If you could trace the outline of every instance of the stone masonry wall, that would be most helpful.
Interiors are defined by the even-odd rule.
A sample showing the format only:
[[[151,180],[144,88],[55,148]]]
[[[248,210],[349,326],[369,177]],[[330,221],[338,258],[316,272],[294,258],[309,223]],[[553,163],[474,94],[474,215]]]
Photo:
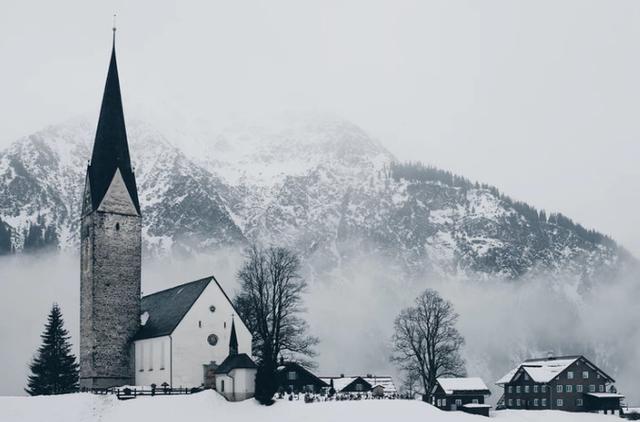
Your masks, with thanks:
[[[134,382],[134,361],[132,339],[139,329],[141,264],[141,217],[136,215],[126,215],[96,211],[83,217],[81,241],[81,303],[80,380],[81,388],[104,388]]]

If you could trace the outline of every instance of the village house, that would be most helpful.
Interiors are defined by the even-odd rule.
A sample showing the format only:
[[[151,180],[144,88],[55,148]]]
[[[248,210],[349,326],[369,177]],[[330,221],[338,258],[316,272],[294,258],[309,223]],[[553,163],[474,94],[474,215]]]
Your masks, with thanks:
[[[362,394],[370,392],[373,386],[361,376],[345,376],[342,374],[338,377],[321,377],[321,380],[327,384],[333,386],[337,394]]]
[[[342,373],[340,376],[328,377],[323,377],[320,379],[330,386],[333,382],[333,386],[337,394],[370,394],[375,397],[395,397],[397,390],[391,376],[379,376],[368,374],[365,376],[346,376]]]
[[[510,409],[527,409],[531,410],[550,409],[577,412],[620,413],[620,400],[625,396],[617,393],[613,384],[615,380],[608,375],[585,357],[577,355],[573,356],[551,357],[526,360],[503,376],[496,384],[504,388],[504,396],[499,400],[498,407]]]
[[[283,392],[296,393],[306,392],[318,394],[330,387],[327,383],[299,364],[294,362],[286,362],[282,360],[278,366],[276,376],[279,389]]]
[[[370,374],[362,378],[372,386],[371,393],[374,397],[395,397],[398,392],[396,387],[391,376],[378,376]]]
[[[485,416],[489,416],[490,405],[485,404],[485,397],[492,394],[481,378],[473,377],[468,378],[438,378],[435,386],[432,392],[432,404],[442,410],[449,411],[453,411],[458,410],[473,414],[477,414]]]

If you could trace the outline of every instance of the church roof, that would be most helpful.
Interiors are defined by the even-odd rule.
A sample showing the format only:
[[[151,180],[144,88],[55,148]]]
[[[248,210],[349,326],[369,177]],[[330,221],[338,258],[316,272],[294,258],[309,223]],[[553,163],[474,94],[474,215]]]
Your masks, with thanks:
[[[119,82],[114,40],[109,67],[102,101],[101,108],[91,160],[88,170],[88,182],[90,186],[91,202],[89,212],[97,209],[105,195],[113,179],[116,170],[120,169],[124,182],[138,214],[140,210],[135,178],[131,165]]]
[[[212,276],[180,285],[142,297],[141,302],[141,315],[147,313],[148,317],[145,324],[141,327],[134,340],[158,337],[171,334],[211,281],[216,279]]]
[[[247,355],[248,354],[243,353],[241,354],[230,355],[216,368],[215,373],[218,374],[225,374],[229,373],[232,369],[253,369],[258,367],[252,359]]]

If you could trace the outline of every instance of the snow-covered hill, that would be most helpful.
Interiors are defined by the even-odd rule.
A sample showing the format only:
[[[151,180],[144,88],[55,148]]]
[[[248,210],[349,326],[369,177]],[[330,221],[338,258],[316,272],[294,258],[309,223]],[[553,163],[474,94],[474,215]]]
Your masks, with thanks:
[[[95,422],[133,422],[146,421],[163,422],[211,420],[281,422],[292,421],[320,422],[345,420],[379,422],[400,420],[405,421],[480,422],[487,419],[482,416],[476,416],[458,412],[444,412],[420,401],[398,400],[372,400],[312,403],[280,401],[269,407],[261,406],[252,400],[236,403],[227,402],[213,391],[205,391],[191,396],[145,397],[120,402],[114,396],[96,396],[85,393],[57,396],[25,397],[0,397],[0,420],[7,422]],[[620,419],[612,415],[605,415],[551,411],[510,411],[498,411],[490,418],[506,422],[606,422]]]
[[[214,246],[243,245],[252,240],[292,247],[312,262],[322,262],[324,266],[337,264],[354,253],[369,251],[384,255],[406,274],[468,275],[481,273],[516,278],[534,269],[568,273],[581,280],[612,276],[630,257],[610,239],[585,230],[563,217],[543,217],[530,207],[510,200],[489,186],[480,186],[432,169],[393,165],[394,157],[362,129],[347,121],[322,115],[261,123],[237,123],[215,132],[194,135],[183,131],[169,131],[171,139],[147,123],[130,119],[128,129],[144,218],[144,243],[153,254],[199,251]],[[52,245],[65,249],[77,248],[80,196],[95,129],[87,120],[77,119],[21,138],[0,154],[0,251],[35,249]],[[175,145],[185,145],[198,137],[198,147],[186,153]]]

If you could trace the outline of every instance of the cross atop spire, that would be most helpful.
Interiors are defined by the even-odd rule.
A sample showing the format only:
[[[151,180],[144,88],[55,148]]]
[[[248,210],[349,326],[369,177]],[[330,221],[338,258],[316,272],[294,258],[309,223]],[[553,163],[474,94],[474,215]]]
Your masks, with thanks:
[[[117,28],[116,25],[116,14],[114,14],[113,17],[113,25],[112,29],[113,33],[113,45],[115,48],[115,37]]]

